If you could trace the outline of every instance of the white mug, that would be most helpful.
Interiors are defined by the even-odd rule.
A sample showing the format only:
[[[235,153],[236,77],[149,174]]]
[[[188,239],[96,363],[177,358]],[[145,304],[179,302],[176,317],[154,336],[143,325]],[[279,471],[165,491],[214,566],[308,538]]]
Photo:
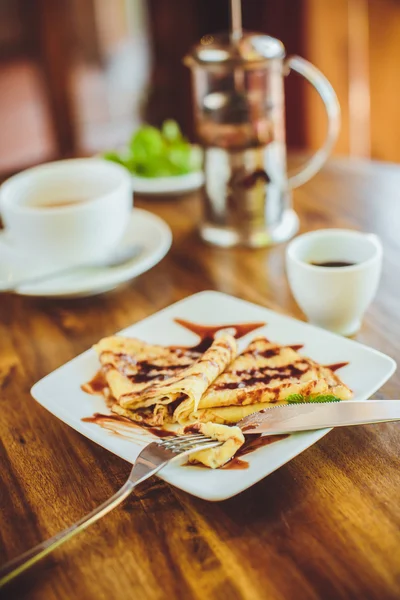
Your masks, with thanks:
[[[8,179],[0,188],[0,211],[12,246],[18,254],[29,255],[45,266],[53,267],[95,263],[106,259],[123,236],[132,210],[132,185],[130,175],[123,166],[100,159],[89,158],[58,161],[29,169]]]
[[[286,266],[289,283],[295,299],[311,323],[343,335],[353,335],[360,328],[363,315],[376,294],[381,273],[383,251],[379,238],[375,235],[349,230],[333,229],[315,231],[299,236],[288,245],[286,256]],[[347,263],[349,266],[319,266],[323,263],[338,263]]]

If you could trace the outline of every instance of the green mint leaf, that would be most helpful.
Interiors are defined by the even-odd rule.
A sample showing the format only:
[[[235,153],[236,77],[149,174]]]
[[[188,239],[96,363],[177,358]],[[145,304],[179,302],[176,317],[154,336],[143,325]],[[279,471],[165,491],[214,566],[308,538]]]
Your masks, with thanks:
[[[310,396],[307,398],[307,402],[316,403],[338,402],[340,402],[339,398],[333,395],[318,395],[314,397]]]
[[[304,403],[308,400],[307,399],[304,395],[300,394],[290,394],[285,400],[289,403]]]
[[[306,403],[319,403],[336,402],[340,402],[339,398],[333,395],[327,394],[328,395],[305,396],[301,394],[291,394],[285,399],[289,404]]]

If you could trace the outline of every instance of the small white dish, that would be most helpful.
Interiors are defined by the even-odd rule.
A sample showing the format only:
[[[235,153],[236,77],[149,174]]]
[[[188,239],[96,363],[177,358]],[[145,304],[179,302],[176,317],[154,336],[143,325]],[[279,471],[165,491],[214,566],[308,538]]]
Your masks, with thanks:
[[[226,324],[262,321],[268,324],[247,336],[248,341],[261,333],[282,344],[305,344],[301,352],[324,364],[349,362],[340,372],[342,379],[354,391],[354,400],[365,401],[387,381],[395,370],[396,364],[390,357],[358,343],[236,298],[221,293],[208,291],[200,293],[185,299],[122,331],[123,335],[137,337],[148,342],[170,345],[188,345],[196,343],[196,336],[174,322],[177,317],[203,324]],[[88,350],[34,385],[31,391],[34,398],[43,406],[60,419],[90,439],[129,462],[133,463],[144,445],[155,440],[150,433],[136,428],[125,436],[116,435],[94,423],[82,422],[82,418],[89,417],[96,413],[109,414],[102,397],[87,395],[80,386],[92,378],[100,366],[94,350]],[[331,430],[326,429],[292,435],[245,456],[250,466],[245,470],[210,470],[194,467],[185,467],[174,462],[159,473],[160,477],[179,488],[198,497],[212,501],[222,500],[236,495],[265,477],[326,435]]]
[[[311,323],[342,335],[349,336],[357,332],[361,325],[362,317],[377,292],[381,273],[383,252],[381,242],[376,235],[352,230],[338,229],[324,229],[310,232],[299,236],[288,244],[286,255],[286,266],[289,283],[295,299]]]
[[[198,171],[184,175],[167,177],[149,178],[132,175],[132,179],[133,189],[135,193],[162,196],[181,194],[192,192],[200,188],[204,182],[204,175],[202,171]]]
[[[77,297],[95,295],[115,288],[152,268],[167,254],[172,242],[172,233],[167,224],[159,217],[147,211],[140,209],[133,209],[124,236],[120,242],[119,247],[133,242],[137,245],[142,247],[140,254],[124,264],[117,267],[79,267],[65,275],[55,276],[40,282],[22,285],[17,288],[16,292],[21,295],[57,297]],[[12,283],[13,279],[19,280],[32,275],[44,272],[37,260],[18,253],[9,232],[3,231],[0,235],[0,282],[5,281]]]

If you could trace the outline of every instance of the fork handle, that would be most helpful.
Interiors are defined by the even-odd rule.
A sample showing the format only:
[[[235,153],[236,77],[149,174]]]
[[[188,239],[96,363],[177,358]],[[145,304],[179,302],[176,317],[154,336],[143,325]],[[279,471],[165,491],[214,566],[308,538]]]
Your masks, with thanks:
[[[0,588],[30,567],[66,541],[70,539],[75,535],[97,521],[116,507],[125,499],[129,496],[131,492],[138,482],[128,480],[114,495],[90,513],[68,528],[58,533],[49,539],[39,544],[13,560],[4,565],[0,570]]]

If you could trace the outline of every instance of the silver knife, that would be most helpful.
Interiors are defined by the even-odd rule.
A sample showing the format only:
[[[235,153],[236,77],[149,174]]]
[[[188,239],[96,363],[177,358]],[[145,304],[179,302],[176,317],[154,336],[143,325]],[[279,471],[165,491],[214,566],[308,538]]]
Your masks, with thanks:
[[[273,407],[251,414],[240,421],[238,425],[244,434],[267,433],[271,435],[344,426],[378,423],[400,420],[400,400],[369,400],[365,401],[347,401],[324,403],[312,403],[281,405]]]

